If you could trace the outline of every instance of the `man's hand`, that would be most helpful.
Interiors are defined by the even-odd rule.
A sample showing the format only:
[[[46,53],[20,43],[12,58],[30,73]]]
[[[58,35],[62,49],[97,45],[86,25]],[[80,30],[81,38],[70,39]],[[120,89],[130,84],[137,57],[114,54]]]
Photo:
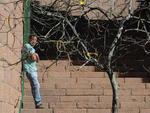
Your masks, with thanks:
[[[39,62],[40,58],[39,60],[39,55],[36,53],[34,53],[30,55],[30,58],[34,61]]]

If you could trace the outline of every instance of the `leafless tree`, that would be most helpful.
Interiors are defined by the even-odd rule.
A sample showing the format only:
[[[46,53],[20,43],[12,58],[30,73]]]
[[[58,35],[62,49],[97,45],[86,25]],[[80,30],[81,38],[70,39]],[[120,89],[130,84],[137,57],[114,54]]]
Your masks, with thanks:
[[[149,2],[145,1],[141,1],[141,3],[137,9],[132,13],[132,0],[127,1],[125,7],[118,15],[113,14],[113,10],[115,6],[115,0],[112,3],[113,7],[107,10],[105,10],[100,7],[92,7],[90,2],[85,5],[84,1],[79,5],[76,1],[75,3],[69,0],[55,0],[54,2],[46,6],[40,7],[38,3],[34,1],[32,5],[32,11],[33,21],[41,25],[41,29],[46,33],[39,32],[35,26],[32,26],[32,32],[40,36],[40,43],[46,44],[48,48],[51,42],[56,46],[56,51],[58,51],[58,55],[56,59],[59,59],[61,55],[66,54],[69,56],[77,54],[85,60],[83,66],[90,62],[94,63],[98,67],[102,70],[106,71],[109,77],[112,88],[113,94],[112,109],[112,113],[117,113],[119,108],[118,84],[116,80],[117,76],[114,70],[118,67],[114,65],[118,62],[118,60],[128,55],[133,51],[129,49],[135,46],[142,47],[144,51],[148,56],[149,52],[149,32],[148,28],[149,20]],[[141,34],[145,34],[145,37],[139,40],[134,38],[132,33],[128,32],[133,31]],[[108,28],[109,24],[100,23],[97,21],[92,21],[93,19],[100,20],[104,19],[111,23],[113,27],[109,27]],[[72,13],[74,11],[78,11],[82,11],[78,17],[73,16]],[[128,15],[126,16],[121,15],[125,9],[128,9]],[[143,64],[143,66],[146,70],[150,69]],[[107,38],[112,36],[112,39],[108,40]],[[91,14],[95,15],[91,19]],[[42,17],[38,17],[37,15],[43,15]],[[102,45],[98,47],[97,43]],[[80,27],[81,22],[83,24]],[[115,29],[119,29],[116,32]],[[64,9],[64,11],[61,10]],[[40,45],[39,43],[39,49]]]

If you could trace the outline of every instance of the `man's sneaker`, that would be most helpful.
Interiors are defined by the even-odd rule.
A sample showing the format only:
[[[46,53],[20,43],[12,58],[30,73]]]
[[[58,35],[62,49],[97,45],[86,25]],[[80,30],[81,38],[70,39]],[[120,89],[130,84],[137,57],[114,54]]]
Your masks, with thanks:
[[[41,102],[39,105],[36,105],[36,109],[44,109],[43,105],[42,104]]]

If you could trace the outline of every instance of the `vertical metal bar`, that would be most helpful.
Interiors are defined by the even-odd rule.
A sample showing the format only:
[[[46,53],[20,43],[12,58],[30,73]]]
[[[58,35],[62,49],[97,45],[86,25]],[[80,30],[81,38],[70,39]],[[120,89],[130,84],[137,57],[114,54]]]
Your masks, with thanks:
[[[24,16],[23,21],[23,44],[27,43],[28,41],[28,37],[30,34],[30,8],[31,0],[24,0],[23,5],[23,18]],[[21,95],[20,100],[19,113],[23,112],[20,110],[23,108],[23,104],[24,90],[24,73],[22,68],[21,81]]]
[[[20,100],[19,113],[23,112],[21,111],[23,107],[23,103],[24,93],[24,74],[23,71],[20,77],[21,77],[21,95]]]
[[[24,14],[23,23],[23,43],[27,43],[28,41],[28,37],[30,34],[30,8],[31,0],[24,0],[23,9],[23,16]]]

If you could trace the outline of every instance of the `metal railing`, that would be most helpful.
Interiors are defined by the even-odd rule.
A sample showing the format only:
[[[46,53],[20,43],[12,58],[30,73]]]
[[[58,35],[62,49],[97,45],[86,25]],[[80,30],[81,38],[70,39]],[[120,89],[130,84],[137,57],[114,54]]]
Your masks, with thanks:
[[[19,105],[19,113],[23,112],[22,111],[23,105],[24,91],[24,72],[22,72],[20,77],[21,79],[21,95]]]

